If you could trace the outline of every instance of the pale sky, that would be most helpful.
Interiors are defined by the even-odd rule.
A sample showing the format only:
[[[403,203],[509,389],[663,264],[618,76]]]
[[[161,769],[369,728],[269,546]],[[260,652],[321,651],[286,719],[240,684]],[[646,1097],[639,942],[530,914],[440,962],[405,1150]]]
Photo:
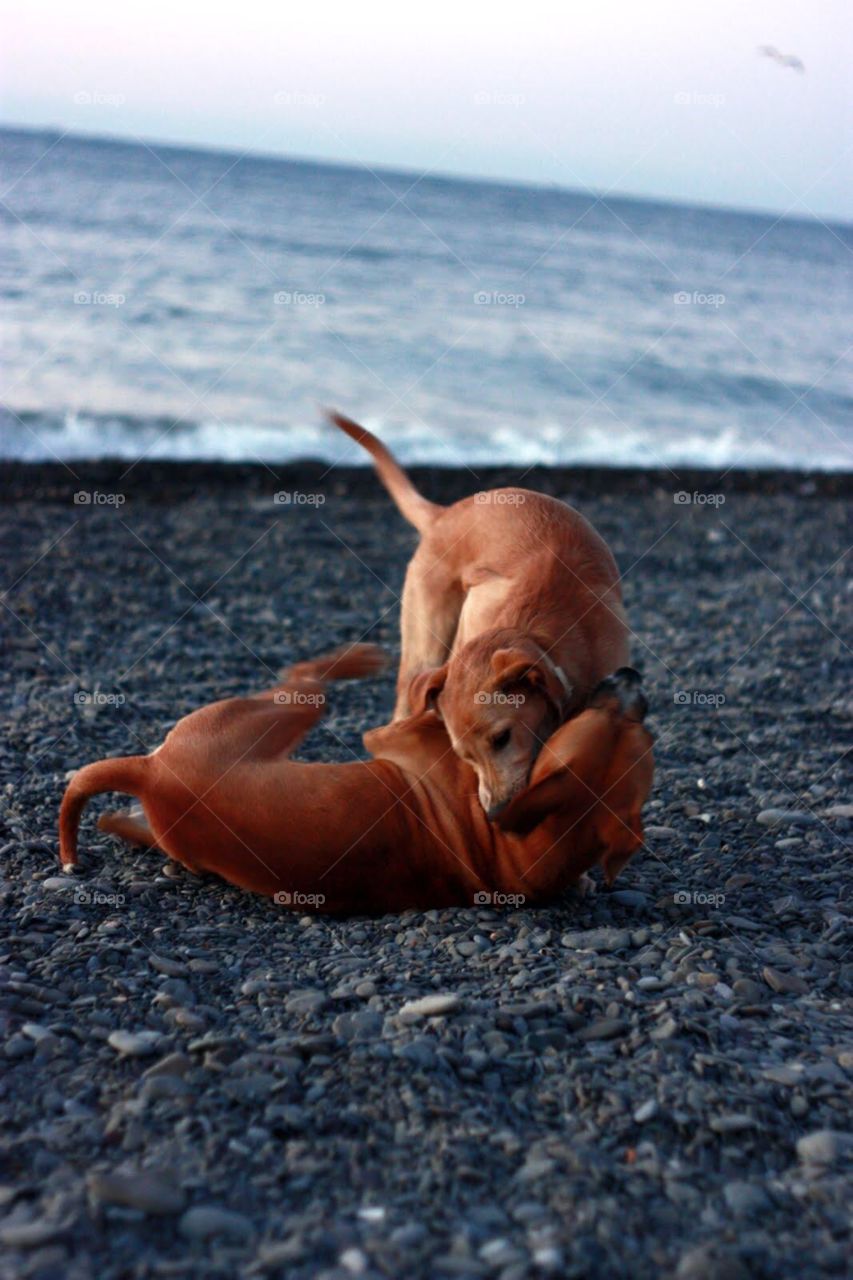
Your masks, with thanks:
[[[381,0],[287,0],[282,3],[138,0],[27,0],[6,17],[2,56],[1,122],[275,153],[414,170],[488,177],[852,220],[851,107],[853,7],[848,0],[601,0],[580,6],[531,0],[506,6],[480,0],[436,0],[416,6]],[[802,60],[805,73],[756,52],[761,44]]]

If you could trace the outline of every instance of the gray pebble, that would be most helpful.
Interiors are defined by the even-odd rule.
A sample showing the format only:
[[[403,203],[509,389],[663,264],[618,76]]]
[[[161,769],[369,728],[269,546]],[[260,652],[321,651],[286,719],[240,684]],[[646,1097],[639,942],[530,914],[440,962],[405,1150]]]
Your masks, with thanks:
[[[774,827],[782,825],[789,825],[802,826],[815,824],[818,820],[812,813],[802,810],[788,810],[777,808],[769,808],[758,813],[756,821],[763,826]]]
[[[831,1165],[853,1154],[853,1137],[850,1133],[825,1129],[810,1133],[800,1138],[796,1144],[797,1155],[801,1162],[812,1165]]]
[[[765,1213],[769,1206],[768,1196],[762,1188],[754,1184],[743,1181],[733,1181],[726,1184],[723,1189],[723,1196],[730,1211],[737,1217],[744,1217],[758,1215]]]
[[[109,1034],[107,1043],[115,1050],[125,1056],[134,1057],[149,1056],[157,1052],[163,1040],[163,1036],[158,1032],[151,1030],[143,1030],[135,1032],[118,1030]]]
[[[806,994],[809,990],[809,984],[797,974],[783,972],[766,965],[761,972],[767,984],[776,992],[784,994]]]
[[[428,995],[405,1003],[399,1010],[399,1017],[402,1022],[412,1023],[432,1016],[443,1016],[456,1011],[461,1006],[461,1001],[458,995],[451,993]]]
[[[183,1209],[185,1198],[180,1186],[169,1176],[148,1170],[143,1170],[133,1173],[91,1173],[87,1180],[88,1192],[95,1202],[121,1205],[154,1215],[165,1215],[177,1213]]]
[[[212,1237],[221,1236],[235,1240],[245,1240],[254,1233],[253,1223],[246,1216],[215,1205],[197,1205],[187,1210],[180,1219],[179,1228],[181,1234],[191,1240],[206,1240]]]

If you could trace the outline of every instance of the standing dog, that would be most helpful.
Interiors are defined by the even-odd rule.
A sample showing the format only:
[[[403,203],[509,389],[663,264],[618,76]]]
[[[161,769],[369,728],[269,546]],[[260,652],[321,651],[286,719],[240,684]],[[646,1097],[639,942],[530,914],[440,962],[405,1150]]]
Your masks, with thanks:
[[[76,865],[79,818],[89,797],[109,790],[128,793],[141,801],[142,816],[120,813],[102,816],[100,827],[133,842],[155,846],[193,871],[213,871],[233,884],[269,896],[299,912],[373,913],[467,905],[513,895],[529,903],[549,900],[599,862],[611,881],[642,841],[641,812],[652,778],[651,737],[642,725],[645,704],[635,672],[621,672],[603,683],[587,710],[555,733],[540,753],[529,787],[505,810],[499,825],[488,822],[476,798],[474,773],[451,751],[442,721],[424,705],[425,680],[416,681],[411,700],[421,708],[412,717],[366,734],[364,743],[380,758],[345,764],[291,762],[289,755],[324,710],[326,681],[367,674],[379,667],[379,651],[372,646],[357,645],[292,669],[285,683],[262,695],[216,702],[182,719],[152,754],[104,760],[79,769],[68,785],[60,810],[60,857],[66,870]]]
[[[429,692],[445,725],[455,752],[476,770],[483,809],[493,818],[527,783],[537,752],[556,727],[584,707],[597,683],[629,660],[628,634],[616,564],[605,542],[578,512],[554,498],[516,487],[483,492],[446,507],[431,503],[420,494],[385,446],[363,427],[335,412],[329,419],[371,453],[380,476],[400,510],[422,535],[407,571],[402,599],[401,655],[394,720],[410,713],[409,690],[413,675],[433,669]]]

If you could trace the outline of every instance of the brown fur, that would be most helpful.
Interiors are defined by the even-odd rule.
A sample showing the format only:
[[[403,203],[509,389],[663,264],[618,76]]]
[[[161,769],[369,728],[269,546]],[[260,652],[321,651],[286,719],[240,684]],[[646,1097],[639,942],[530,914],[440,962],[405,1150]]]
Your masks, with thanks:
[[[554,498],[516,487],[479,493],[445,508],[425,500],[385,446],[363,427],[336,412],[329,418],[372,454],[381,478],[402,512],[421,533],[421,541],[409,565],[402,598],[400,663],[394,720],[410,715],[409,690],[414,676],[426,670],[435,671],[435,709],[446,724],[453,748],[475,768],[483,808],[494,816],[525,785],[541,744],[557,725],[582,709],[599,681],[629,660],[628,636],[617,567],[605,542],[578,512]],[[493,746],[509,726],[513,752]],[[503,670],[493,660],[501,649]],[[525,702],[505,700],[525,695]]]
[[[431,709],[364,735],[373,760],[343,764],[300,763],[288,758],[309,727],[323,715],[327,680],[370,673],[380,665],[376,648],[358,644],[316,663],[299,664],[283,684],[258,697],[230,699],[207,706],[181,720],[152,755],[101,761],[81,769],[68,784],[60,812],[60,856],[66,869],[77,864],[77,825],[88,798],[109,789],[129,793],[140,802],[144,817],[126,813],[108,815],[101,826],[135,842],[145,840],[193,871],[213,871],[234,885],[271,896],[297,911],[378,912],[460,905],[517,894],[529,904],[548,900],[600,862],[609,879],[642,843],[640,809],[652,781],[651,737],[615,691],[605,688],[595,704],[552,736],[538,758],[529,789],[506,810],[499,825],[488,822],[477,800],[474,774],[452,751],[442,721]]]

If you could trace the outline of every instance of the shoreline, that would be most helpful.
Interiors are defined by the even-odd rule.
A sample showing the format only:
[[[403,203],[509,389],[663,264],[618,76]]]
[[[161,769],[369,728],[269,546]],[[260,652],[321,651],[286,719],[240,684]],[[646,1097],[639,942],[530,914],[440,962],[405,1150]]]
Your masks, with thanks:
[[[275,491],[274,485],[312,486],[318,492],[371,497],[384,491],[372,465],[334,465],[315,459],[300,459],[283,463],[240,462],[101,459],[41,462],[0,458],[0,502],[15,502],[31,498],[61,500],[72,497],[82,483],[109,487],[109,491],[159,502],[235,488],[235,484],[252,494]],[[447,503],[483,489],[514,485],[556,495],[569,488],[573,495],[626,494],[640,496],[671,493],[786,495],[802,498],[843,499],[853,497],[853,470],[838,472],[772,469],[652,468],[589,466],[480,467],[415,465],[405,469],[425,495]]]

